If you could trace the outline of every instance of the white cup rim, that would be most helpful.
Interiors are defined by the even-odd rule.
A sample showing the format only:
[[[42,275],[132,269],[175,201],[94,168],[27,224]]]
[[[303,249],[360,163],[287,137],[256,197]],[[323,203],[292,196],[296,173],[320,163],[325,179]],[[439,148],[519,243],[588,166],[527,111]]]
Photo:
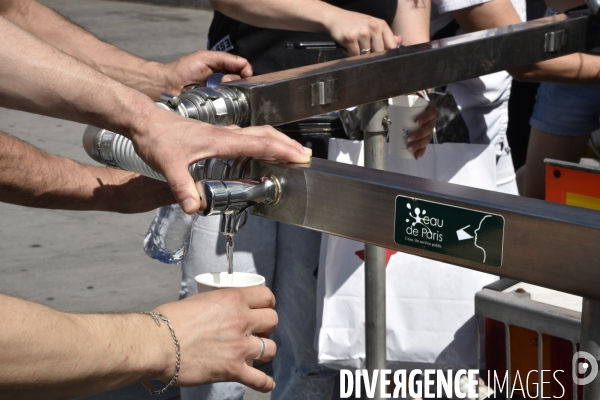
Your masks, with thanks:
[[[426,99],[418,95],[414,94],[403,94],[403,95],[390,98],[390,99],[389,103],[390,107],[411,108],[424,108],[429,104],[429,100]],[[413,98],[415,99],[415,103],[411,106],[406,106],[399,104],[394,104],[394,99],[399,99],[402,98],[406,98],[404,99]]]
[[[245,272],[233,272],[235,282],[235,276],[243,276],[247,278],[253,278],[248,282],[231,285],[226,281],[222,283],[216,283],[209,281],[209,279],[214,280],[215,275],[221,276],[221,274],[226,274],[226,272],[219,272],[205,273],[198,275],[194,278],[197,284],[203,285],[208,287],[219,288],[236,288],[256,286],[263,285],[265,281],[264,277],[258,274]],[[203,278],[208,278],[204,280]]]
[[[416,102],[411,106],[405,105],[393,104],[391,101],[389,105],[390,107],[407,108],[426,108],[430,102],[425,99],[419,96],[416,96],[417,98]]]

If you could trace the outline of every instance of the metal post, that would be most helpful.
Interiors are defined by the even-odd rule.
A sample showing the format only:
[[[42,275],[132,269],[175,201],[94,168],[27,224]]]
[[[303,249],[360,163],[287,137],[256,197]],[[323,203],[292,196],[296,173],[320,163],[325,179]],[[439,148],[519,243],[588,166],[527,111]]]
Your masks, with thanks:
[[[581,331],[580,350],[591,354],[597,361],[600,360],[600,301],[583,298],[583,305],[581,327]],[[600,398],[600,378],[596,377],[593,381],[584,386],[583,400],[596,400]]]
[[[543,390],[543,373],[542,371],[544,370],[543,365],[543,334],[538,332],[538,340],[537,338],[538,344],[538,393],[537,397],[540,399],[542,398]]]
[[[510,328],[510,324],[505,324],[505,333],[506,359],[507,381],[507,390],[506,399],[512,399],[511,386],[511,375],[512,371],[511,364],[511,347]]]
[[[574,382],[572,386],[572,399],[575,400],[579,400],[578,397],[578,385]],[[574,354],[578,351],[577,344],[576,342],[571,342],[572,346],[572,354]]]
[[[366,244],[365,249],[365,308],[366,364],[369,375],[373,377],[373,371],[385,369],[386,365],[386,265],[386,248]],[[383,170],[385,167],[385,147],[387,128],[388,105],[387,101],[381,101],[361,106],[361,128],[364,133],[364,167]],[[381,399],[381,382],[378,378],[374,399]]]

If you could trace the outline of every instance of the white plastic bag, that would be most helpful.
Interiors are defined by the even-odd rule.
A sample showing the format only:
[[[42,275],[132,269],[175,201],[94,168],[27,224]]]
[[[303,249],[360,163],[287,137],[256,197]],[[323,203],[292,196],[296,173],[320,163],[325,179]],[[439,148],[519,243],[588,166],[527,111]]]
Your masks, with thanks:
[[[495,276],[411,255],[388,250],[386,291],[387,297],[387,362],[418,362],[466,366],[475,366],[474,294],[484,286],[496,280]],[[364,250],[364,243],[324,234],[322,239],[318,284],[316,347],[320,363],[332,368],[365,368]],[[490,190],[496,190],[496,159],[494,146],[459,143],[430,144],[421,160],[402,159],[387,155],[386,170]],[[331,138],[329,145],[329,159],[345,163],[363,165],[363,142]]]

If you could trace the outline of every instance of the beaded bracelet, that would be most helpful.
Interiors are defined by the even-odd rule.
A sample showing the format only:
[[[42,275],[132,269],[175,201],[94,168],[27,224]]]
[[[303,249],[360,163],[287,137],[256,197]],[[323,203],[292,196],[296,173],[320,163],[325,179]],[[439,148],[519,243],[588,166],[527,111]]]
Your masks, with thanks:
[[[149,382],[142,382],[143,386],[149,391],[151,395],[159,395],[165,393],[168,389],[170,387],[175,384],[179,376],[180,366],[180,345],[173,329],[168,318],[162,314],[149,311],[151,312],[142,312],[142,314],[149,315],[153,318],[158,327],[162,326],[160,320],[164,321],[168,327],[170,331],[175,344],[176,353],[176,357],[175,372],[173,377],[167,385],[163,389],[159,390],[154,390]]]

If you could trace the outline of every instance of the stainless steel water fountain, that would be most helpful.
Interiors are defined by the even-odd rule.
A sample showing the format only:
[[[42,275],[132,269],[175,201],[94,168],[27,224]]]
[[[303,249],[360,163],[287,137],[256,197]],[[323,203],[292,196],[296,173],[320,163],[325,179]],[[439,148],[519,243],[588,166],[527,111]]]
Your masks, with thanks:
[[[385,99],[396,96],[591,49],[600,45],[598,30],[594,26],[596,16],[561,15],[408,47],[235,81],[214,89],[195,88],[177,97],[164,96],[158,105],[184,116],[220,125],[235,124],[242,126],[268,124],[277,125],[361,104],[369,120],[364,122],[368,169],[317,159],[306,165],[278,164],[241,158],[234,160],[203,160],[189,167],[194,180],[210,180],[202,184],[210,206],[205,213],[224,215],[220,229],[225,233],[238,230],[242,213],[248,209],[255,215],[364,242],[372,248],[366,258],[366,288],[367,352],[368,369],[385,368],[385,265],[378,249],[385,247],[586,297],[582,325],[581,346],[600,360],[600,274],[598,270],[600,255],[600,213],[593,211],[377,170],[382,164],[386,113]],[[395,202],[398,196],[437,203],[445,207],[467,209],[499,215],[505,221],[501,267],[487,265],[464,258],[400,244],[395,241]],[[84,136],[84,144],[91,157],[104,164],[133,171],[158,179],[164,179],[140,160],[127,138],[90,127]],[[600,383],[585,388],[584,400],[597,400],[600,396]]]

